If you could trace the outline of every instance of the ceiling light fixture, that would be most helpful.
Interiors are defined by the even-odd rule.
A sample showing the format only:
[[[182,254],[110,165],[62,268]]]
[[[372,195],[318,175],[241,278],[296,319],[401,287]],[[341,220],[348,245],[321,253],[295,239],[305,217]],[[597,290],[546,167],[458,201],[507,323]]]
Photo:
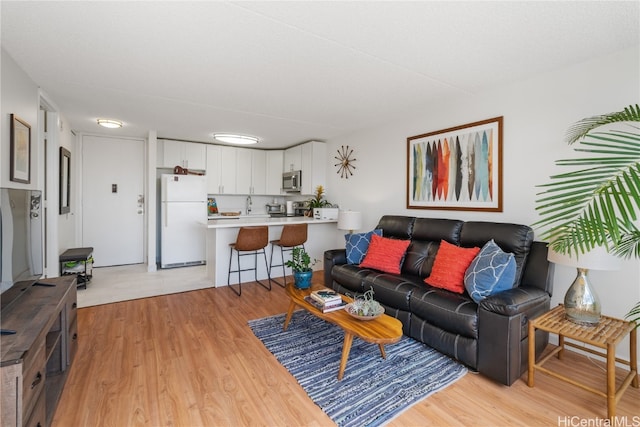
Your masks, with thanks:
[[[109,119],[97,119],[97,123],[103,127],[113,129],[122,127],[123,123],[120,121]]]
[[[258,143],[259,139],[256,137],[243,135],[233,134],[221,134],[223,133],[218,134],[213,134],[213,138],[218,141],[233,144],[245,145],[249,145]]]

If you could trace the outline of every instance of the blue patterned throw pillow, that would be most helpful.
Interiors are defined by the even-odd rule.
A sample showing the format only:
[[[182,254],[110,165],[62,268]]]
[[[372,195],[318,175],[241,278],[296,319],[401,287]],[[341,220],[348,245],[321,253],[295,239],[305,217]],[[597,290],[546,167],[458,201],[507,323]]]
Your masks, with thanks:
[[[489,296],[502,291],[513,288],[515,280],[516,266],[515,259],[513,254],[504,252],[492,239],[484,245],[480,252],[472,262],[465,273],[464,282],[466,290],[474,301],[478,303],[483,299]]]
[[[347,264],[360,264],[366,255],[373,233],[379,236],[382,236],[382,229],[376,229],[366,233],[359,233],[345,234]]]

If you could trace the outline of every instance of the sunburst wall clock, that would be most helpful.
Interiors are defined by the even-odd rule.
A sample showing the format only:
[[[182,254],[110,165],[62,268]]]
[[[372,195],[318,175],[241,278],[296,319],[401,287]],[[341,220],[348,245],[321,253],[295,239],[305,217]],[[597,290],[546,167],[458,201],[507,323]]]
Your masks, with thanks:
[[[353,149],[350,149],[348,145],[340,147],[342,148],[337,150],[338,155],[333,157],[340,162],[333,165],[338,168],[337,173],[341,175],[341,179],[342,178],[348,179],[352,174],[356,167],[352,164],[357,160],[352,157]]]

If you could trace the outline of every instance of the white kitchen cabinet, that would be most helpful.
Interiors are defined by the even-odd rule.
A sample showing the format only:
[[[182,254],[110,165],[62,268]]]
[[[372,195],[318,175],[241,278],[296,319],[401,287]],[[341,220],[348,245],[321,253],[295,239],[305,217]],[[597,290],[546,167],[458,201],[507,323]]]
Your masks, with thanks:
[[[206,164],[207,190],[209,194],[236,194],[237,152],[237,148],[215,145],[206,145]]]
[[[283,161],[284,150],[270,150],[266,152],[266,182],[265,194],[270,195],[278,195],[282,194],[282,183]]]
[[[256,195],[266,195],[266,185],[265,181],[266,175],[266,154],[265,150],[247,149],[238,148],[237,152],[236,189],[237,194]]]
[[[157,167],[168,168],[173,168],[176,166],[180,166],[184,168],[196,170],[206,170],[206,144],[192,143],[183,141],[167,140],[158,140],[157,161]]]
[[[302,169],[302,150],[301,145],[298,145],[284,150],[284,159],[282,172],[288,172]]]
[[[252,158],[251,175],[252,179],[251,184],[251,194],[260,195],[265,195],[266,194],[266,150],[252,150]]]
[[[311,195],[315,193],[315,190],[318,185],[326,186],[327,155],[326,144],[322,142],[314,141],[310,141],[299,146],[301,149],[301,168],[302,174],[301,179],[302,183],[301,188],[301,195]]]

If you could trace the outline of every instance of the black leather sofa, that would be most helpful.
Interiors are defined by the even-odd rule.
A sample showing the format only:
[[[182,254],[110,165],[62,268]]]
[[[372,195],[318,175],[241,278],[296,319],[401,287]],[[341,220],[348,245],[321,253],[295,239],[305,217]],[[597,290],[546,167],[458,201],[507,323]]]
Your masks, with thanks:
[[[456,220],[421,218],[388,215],[381,218],[376,228],[382,229],[384,237],[411,240],[403,261],[400,275],[390,274],[346,263],[345,249],[327,250],[324,255],[325,284],[344,294],[353,295],[373,288],[375,299],[385,306],[386,314],[396,317],[403,323],[403,333],[458,360],[470,368],[502,384],[510,385],[526,371],[528,358],[528,320],[549,310],[552,291],[552,265],[547,260],[547,244],[533,240],[533,230],[525,225],[489,222],[467,222]],[[516,262],[516,284],[513,288],[488,297],[477,304],[467,293],[459,294],[427,285],[424,280],[430,273],[441,240],[464,247],[481,247],[492,238],[503,251],[514,253]],[[548,344],[548,333],[536,331],[536,358]]]

